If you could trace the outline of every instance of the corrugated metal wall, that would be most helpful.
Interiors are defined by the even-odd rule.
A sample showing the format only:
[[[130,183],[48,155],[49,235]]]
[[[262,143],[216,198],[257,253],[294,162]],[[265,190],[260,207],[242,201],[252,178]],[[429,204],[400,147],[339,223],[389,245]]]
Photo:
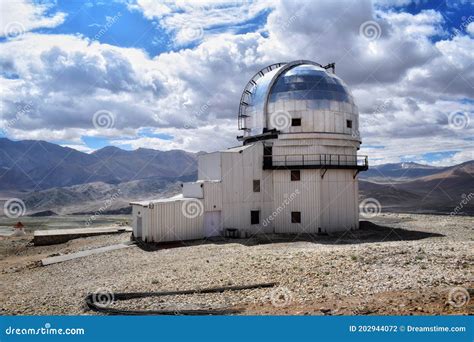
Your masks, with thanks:
[[[312,109],[307,107],[304,101],[286,101],[268,105],[269,115],[283,111],[289,113],[292,118],[301,118],[301,126],[290,126],[282,130],[283,133],[308,132],[326,132],[350,134],[357,132],[359,127],[359,115],[351,112],[355,109],[351,107],[346,108],[342,111],[337,111],[318,109]],[[352,128],[348,128],[346,124],[346,120],[352,120]]]
[[[155,202],[151,208],[134,206],[134,228],[136,212],[140,207],[143,227],[143,237],[155,242],[197,239],[204,237],[204,214],[209,211],[221,211],[222,228],[235,228],[253,233],[275,232],[280,233],[317,233],[320,227],[323,232],[330,232],[358,228],[358,188],[357,179],[353,179],[355,170],[327,170],[323,178],[319,169],[301,169],[301,181],[291,181],[289,170],[263,170],[263,142],[258,142],[240,152],[227,152],[215,153],[210,157],[205,157],[199,164],[208,176],[214,173],[213,178],[221,177],[222,181],[203,182],[203,200],[194,199],[194,205],[198,207],[199,213],[196,217],[187,217],[183,213],[183,200]],[[303,154],[346,154],[355,155],[356,151],[354,146],[338,139],[282,139],[273,142],[273,153],[290,155]],[[251,210],[260,210],[260,224],[251,225]],[[291,223],[291,211],[301,212],[301,223]],[[260,180],[260,192],[253,192],[253,180]],[[212,169],[217,166],[217,171]]]
[[[198,180],[221,180],[222,176],[221,157],[221,152],[207,153],[209,154],[200,155],[198,159]]]
[[[191,200],[181,200],[162,202],[154,202],[153,208],[149,209],[149,219],[147,223],[147,232],[146,236],[150,239],[155,242],[176,241],[198,239],[203,237],[203,224],[204,206],[203,201],[196,199]],[[193,205],[196,209],[196,215],[192,214],[195,211],[188,211],[187,217],[185,213],[187,205]]]
[[[223,210],[222,214],[223,222],[223,228],[235,228],[248,231],[252,233],[262,232],[269,232],[273,230],[272,225],[263,226],[262,221],[272,213],[273,199],[273,179],[271,171],[265,171],[262,169],[263,161],[263,143],[257,143],[239,153],[222,153],[222,166],[223,170],[222,191]],[[260,224],[251,226],[250,213],[253,209],[260,211]],[[253,192],[253,180],[260,180],[260,192]]]
[[[140,218],[141,216],[141,211],[138,209],[142,207],[141,206],[135,205],[132,204],[132,227],[134,236],[137,237],[137,219],[139,216],[138,212],[140,212]]]
[[[320,181],[319,170],[300,170],[300,181],[291,181],[291,171],[287,170],[275,170],[273,173],[274,181],[275,211],[279,212],[275,218],[275,233],[313,233],[318,232],[319,222],[319,207]],[[291,223],[291,211],[301,212],[301,223]]]
[[[358,228],[358,200],[355,200],[357,192],[357,179],[353,179],[354,170],[328,170],[321,182],[321,227],[327,232],[338,231]]]
[[[278,141],[278,144],[273,144],[273,154],[277,155],[302,154],[333,154],[356,155],[359,143],[355,140],[350,139],[346,140],[342,140],[339,135],[338,139],[326,139],[322,138],[318,139],[282,139]]]
[[[274,221],[276,233],[317,233],[319,227],[323,233],[358,228],[358,203],[355,199],[357,192],[357,181],[353,179],[354,171],[348,170],[329,170],[325,174],[321,179],[322,170],[300,170],[301,181],[290,181],[290,170],[274,170],[274,181],[275,211],[279,212]],[[301,212],[301,223],[291,223],[291,211]]]
[[[222,182],[203,182],[204,202],[204,211],[211,211],[222,210]]]

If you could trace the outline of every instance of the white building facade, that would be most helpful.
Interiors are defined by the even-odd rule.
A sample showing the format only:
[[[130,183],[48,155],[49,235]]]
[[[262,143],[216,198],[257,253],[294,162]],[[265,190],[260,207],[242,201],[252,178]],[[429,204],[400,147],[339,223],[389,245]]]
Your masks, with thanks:
[[[368,168],[367,157],[357,155],[361,142],[358,129],[358,111],[351,94],[344,82],[334,74],[334,65],[323,66],[315,62],[302,60],[289,63],[277,63],[260,70],[247,84],[241,97],[238,119],[239,128],[244,132],[238,139],[242,142],[242,146],[202,155],[198,159],[198,181],[183,184],[182,194],[168,199],[132,203],[134,237],[150,242],[160,242],[190,240],[225,235],[244,237],[264,233],[328,233],[359,228],[358,187],[357,175]]]

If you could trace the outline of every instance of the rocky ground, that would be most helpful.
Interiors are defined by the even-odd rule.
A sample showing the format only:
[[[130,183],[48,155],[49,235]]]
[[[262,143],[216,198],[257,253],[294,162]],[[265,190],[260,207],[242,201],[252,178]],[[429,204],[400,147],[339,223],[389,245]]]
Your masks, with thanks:
[[[30,245],[31,236],[20,238],[0,238],[0,314],[94,314],[84,304],[85,294],[96,292],[135,292],[180,290],[222,286],[277,282],[274,288],[224,292],[215,294],[200,294],[136,299],[111,303],[109,307],[139,310],[164,309],[227,308],[238,309],[243,314],[295,314],[299,315],[382,314],[403,315],[474,314],[473,302],[462,303],[463,288],[472,292],[473,283],[474,218],[470,217],[455,217],[407,214],[382,214],[363,223],[360,230],[331,236],[277,236],[238,240],[206,242],[194,242],[182,247],[154,248],[133,247],[90,256],[44,267],[39,262],[43,257],[115,244],[129,240],[129,234],[114,235],[77,239],[61,245],[38,247]],[[460,287],[460,297],[451,298],[449,293]]]

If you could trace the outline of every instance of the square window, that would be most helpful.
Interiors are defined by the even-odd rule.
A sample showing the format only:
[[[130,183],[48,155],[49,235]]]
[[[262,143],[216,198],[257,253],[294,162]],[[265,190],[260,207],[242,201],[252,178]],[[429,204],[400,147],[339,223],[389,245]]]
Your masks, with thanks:
[[[253,192],[260,192],[260,180],[253,180]]]
[[[300,170],[292,170],[291,173],[291,181],[300,181]]]
[[[291,122],[291,126],[301,126],[301,119],[299,118],[293,118]]]
[[[352,128],[352,120],[346,120],[346,124],[347,128]]]
[[[291,212],[291,223],[301,223],[301,212]]]
[[[251,224],[259,224],[260,222],[260,211],[256,210],[252,210],[251,213]]]

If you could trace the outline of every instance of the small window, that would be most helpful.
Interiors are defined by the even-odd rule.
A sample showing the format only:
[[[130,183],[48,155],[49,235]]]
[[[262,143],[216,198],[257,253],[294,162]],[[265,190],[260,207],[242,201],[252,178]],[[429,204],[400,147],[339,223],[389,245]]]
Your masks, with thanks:
[[[291,223],[301,223],[301,212],[291,212]]]
[[[301,119],[299,118],[293,118],[291,122],[291,126],[301,126]]]
[[[253,180],[253,192],[260,192],[260,180]]]
[[[300,170],[292,170],[291,173],[291,181],[300,181]]]
[[[270,145],[265,145],[264,148],[264,155],[266,155],[271,156],[272,154],[272,146]]]
[[[352,120],[346,120],[346,124],[347,128],[352,128]]]
[[[259,224],[260,222],[260,211],[256,210],[252,210],[251,213],[251,224]]]

